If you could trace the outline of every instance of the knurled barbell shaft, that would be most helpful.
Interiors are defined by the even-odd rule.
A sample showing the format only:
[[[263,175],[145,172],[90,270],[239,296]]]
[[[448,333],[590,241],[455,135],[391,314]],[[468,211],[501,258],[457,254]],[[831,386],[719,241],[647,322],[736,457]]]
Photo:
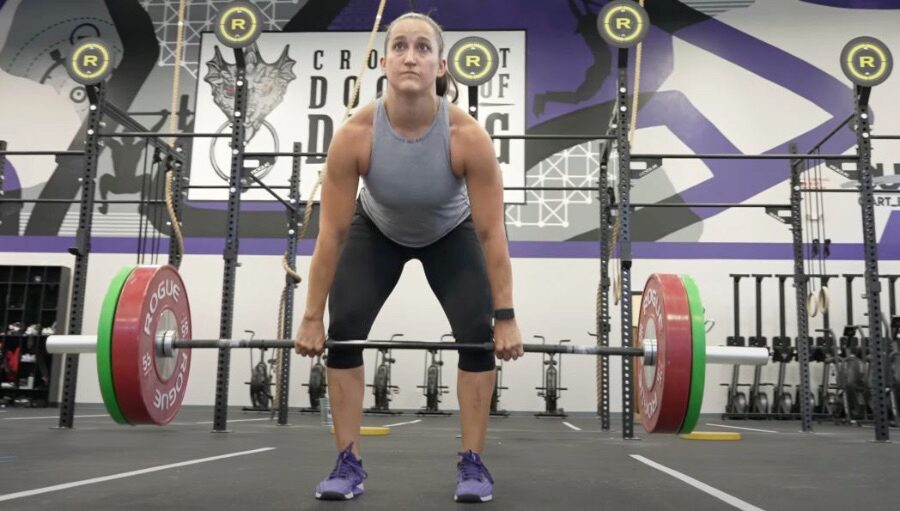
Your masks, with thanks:
[[[494,343],[472,343],[412,341],[361,340],[337,341],[328,339],[325,346],[330,349],[351,348],[380,349],[420,350],[494,351]],[[650,360],[655,360],[654,354],[643,347],[617,347],[590,345],[556,344],[523,344],[524,352],[595,355],[628,356],[642,356]],[[293,340],[285,339],[193,339],[189,340],[172,340],[171,348],[233,349],[246,348],[293,348]],[[707,346],[706,357],[708,364],[764,365],[768,363],[769,355],[767,348],[745,347]],[[54,335],[47,338],[47,353],[91,353],[96,351],[96,336],[86,335]]]
[[[481,351],[494,351],[494,343],[470,343],[448,342],[414,341],[360,340],[350,340],[344,341],[326,340],[326,348],[331,349],[353,348],[376,349],[420,350]],[[254,339],[211,339],[193,340],[176,340],[172,343],[174,348],[290,348],[294,347],[293,340],[280,339],[276,340]],[[573,345],[569,344],[523,344],[524,351],[542,353],[597,354],[633,356],[644,356],[644,348],[633,348]]]
[[[367,349],[438,350],[473,351],[494,351],[494,343],[471,343],[416,341],[358,340],[342,341],[326,340],[326,349],[358,347]],[[543,353],[591,355],[628,356],[642,356],[655,359],[644,347],[625,347],[567,344],[540,344],[524,343],[524,352]],[[751,347],[707,346],[706,359],[708,364],[743,365],[767,365],[769,358],[768,348]],[[172,343],[174,348],[293,348],[293,340],[277,340],[219,339],[193,340],[176,340]]]

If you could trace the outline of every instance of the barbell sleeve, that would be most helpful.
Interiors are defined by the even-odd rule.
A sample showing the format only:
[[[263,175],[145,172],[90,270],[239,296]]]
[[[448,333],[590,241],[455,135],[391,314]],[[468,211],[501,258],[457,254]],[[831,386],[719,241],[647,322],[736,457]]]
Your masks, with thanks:
[[[706,346],[706,360],[708,364],[752,365],[766,365],[769,360],[769,352],[768,348],[758,347],[741,347],[719,346]]]
[[[96,353],[97,335],[50,335],[46,342],[46,352],[52,354]]]

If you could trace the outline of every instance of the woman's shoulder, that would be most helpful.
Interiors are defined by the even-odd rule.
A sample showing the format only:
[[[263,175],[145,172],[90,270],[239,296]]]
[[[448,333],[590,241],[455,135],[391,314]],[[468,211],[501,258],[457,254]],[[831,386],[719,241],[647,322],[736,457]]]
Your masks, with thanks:
[[[478,125],[477,120],[466,112],[465,110],[456,104],[446,100],[448,105],[448,110],[450,118],[450,122],[451,126],[460,127],[470,127],[473,125]]]
[[[460,134],[468,135],[470,136],[484,130],[477,120],[469,114],[464,109],[457,105],[452,103],[448,103],[451,129],[461,130]]]
[[[483,138],[487,135],[486,131],[476,119],[470,115],[462,108],[452,103],[449,103],[449,108],[451,135],[456,138],[469,142],[474,142],[481,138]]]
[[[372,125],[374,117],[375,107],[375,102],[373,101],[353,113],[349,119],[338,128],[335,138],[345,138],[351,141],[358,141],[360,137],[371,135]]]
[[[371,128],[376,110],[376,101],[373,100],[352,114],[349,120],[345,124],[354,128],[363,127]]]

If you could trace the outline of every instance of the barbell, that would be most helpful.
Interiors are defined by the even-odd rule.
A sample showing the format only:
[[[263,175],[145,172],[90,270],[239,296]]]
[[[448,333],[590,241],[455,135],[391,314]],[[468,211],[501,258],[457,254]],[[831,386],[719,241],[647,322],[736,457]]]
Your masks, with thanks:
[[[98,375],[103,402],[111,417],[119,424],[167,424],[177,415],[186,391],[190,370],[191,350],[199,348],[289,348],[294,346],[291,339],[191,339],[192,323],[186,287],[178,271],[171,265],[124,266],[111,281],[104,299],[96,335],[51,335],[46,342],[47,352],[53,354],[96,353]],[[760,365],[768,363],[769,355],[767,348],[706,346],[703,308],[698,290],[691,277],[654,273],[648,279],[642,296],[637,347],[582,345],[524,344],[524,352],[624,356],[634,356],[638,362],[638,382],[643,427],[650,433],[674,432],[687,433],[693,430],[701,411],[706,363]],[[424,349],[494,351],[493,343],[327,339],[326,349]]]

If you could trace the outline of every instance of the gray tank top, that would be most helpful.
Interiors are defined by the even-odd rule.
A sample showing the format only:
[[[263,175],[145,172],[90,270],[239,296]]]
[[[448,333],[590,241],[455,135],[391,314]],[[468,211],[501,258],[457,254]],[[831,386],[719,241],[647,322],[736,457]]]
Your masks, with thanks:
[[[391,126],[381,98],[377,100],[373,123],[372,146],[367,175],[363,176],[364,186],[360,193],[360,201],[364,211],[384,235],[398,244],[410,247],[422,247],[437,241],[464,221],[471,214],[465,180],[451,172],[449,110],[447,99],[441,97],[437,114],[433,124],[425,134],[416,139],[406,139],[395,132]]]

